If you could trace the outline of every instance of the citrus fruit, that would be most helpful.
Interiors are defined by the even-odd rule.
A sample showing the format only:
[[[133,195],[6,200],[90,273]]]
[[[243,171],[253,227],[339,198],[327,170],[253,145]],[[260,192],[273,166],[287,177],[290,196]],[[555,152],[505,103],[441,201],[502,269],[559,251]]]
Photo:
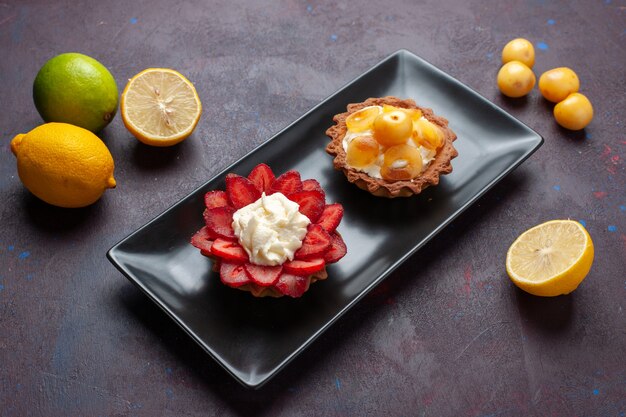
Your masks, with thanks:
[[[529,293],[540,296],[555,296],[569,293],[576,289],[589,272],[594,259],[594,248],[592,240],[585,228],[578,222],[571,220],[552,220],[534,227],[526,231],[516,239],[509,249],[506,258],[506,270],[513,283],[521,289]]]
[[[122,94],[121,103],[121,110],[123,121],[128,130],[139,140],[147,145],[158,146],[171,146],[184,140],[192,133],[198,122],[202,111],[201,103],[193,84],[180,73],[172,69],[156,68],[150,68],[141,72],[130,79]]]
[[[567,129],[574,130],[579,130],[585,128],[591,121],[593,117],[593,108],[591,103],[585,95],[578,93],[572,93],[554,107],[553,113],[556,120],[559,125]]]
[[[530,68],[520,61],[510,61],[502,66],[497,75],[497,83],[500,90],[503,94],[509,97],[516,98],[524,96],[530,92],[535,85],[536,79],[534,74]]]
[[[118,104],[118,90],[115,80],[109,71],[98,61],[88,56],[77,53],[65,53],[54,57],[45,63],[36,76],[33,86],[33,97],[36,108],[45,122],[61,122],[76,125],[94,132],[100,131],[112,120],[116,113]]]
[[[506,44],[502,51],[502,63],[504,64],[516,60],[521,62],[530,68],[533,67],[535,59],[535,52],[532,43],[526,39],[522,38],[516,38]]]
[[[47,203],[61,207],[73,208],[87,206],[98,200],[106,189],[116,187],[116,182],[113,177],[114,161],[105,144],[93,133],[85,129],[67,123],[47,123],[35,128],[28,133],[15,136],[11,143],[11,149],[17,159],[18,174],[25,187],[36,196]]]

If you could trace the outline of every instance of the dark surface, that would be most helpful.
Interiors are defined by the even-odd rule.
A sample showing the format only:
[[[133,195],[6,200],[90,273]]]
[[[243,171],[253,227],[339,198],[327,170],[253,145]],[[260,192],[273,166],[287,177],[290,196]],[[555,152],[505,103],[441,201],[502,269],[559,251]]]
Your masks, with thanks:
[[[112,261],[244,385],[258,387],[264,383],[375,286],[538,148],[544,142],[540,136],[469,89],[409,52],[402,50],[392,55],[322,103],[262,146],[194,192],[154,221],[113,248],[109,253]],[[260,300],[231,290],[220,284],[219,274],[211,271],[213,264],[188,242],[190,237],[203,226],[204,194],[210,190],[223,189],[227,171],[246,176],[259,161],[281,168],[277,175],[291,169],[297,169],[304,178],[316,178],[325,190],[327,202],[342,202],[345,212],[339,231],[350,250],[338,265],[327,268],[331,279],[310,289],[308,295],[298,300]],[[328,141],[325,132],[333,115],[343,112],[347,103],[363,102],[367,97],[391,96],[412,97],[420,92],[422,106],[436,108],[448,118],[451,128],[459,134],[456,146],[459,152],[453,173],[442,178],[440,184],[413,198],[389,200],[372,196],[345,181],[342,173],[335,171],[321,144]],[[458,102],[473,112],[459,111]]]
[[[0,272],[0,405],[1,415],[288,415],[623,416],[626,411],[626,321],[623,310],[626,293],[626,182],[624,175],[624,1],[532,2],[442,2],[383,2],[359,5],[348,2],[125,2],[91,3],[27,1],[0,3],[0,93],[2,105]],[[542,135],[547,141],[535,154],[400,267],[264,387],[254,392],[239,385],[143,294],[124,278],[103,256],[111,246],[236,161],[383,58],[401,47],[412,51],[501,106]],[[40,66],[53,55],[73,50],[95,57],[111,70],[121,89],[129,77],[150,66],[173,67],[195,83],[205,108],[193,137],[170,149],[143,147],[124,129],[119,114],[101,135],[115,157],[117,186],[93,206],[78,210],[56,209],[35,199],[19,183],[9,139],[42,123],[30,98],[32,82]],[[596,258],[589,276],[572,295],[545,300],[520,292],[509,281],[503,268],[506,249],[522,231],[546,220],[567,217],[584,221],[595,243]],[[500,95],[495,85],[500,50],[507,41],[518,36],[529,38],[536,46],[535,74],[560,65],[574,68],[581,80],[581,90],[594,103],[595,119],[585,131],[571,132],[559,128],[536,88],[526,99],[511,100]]]

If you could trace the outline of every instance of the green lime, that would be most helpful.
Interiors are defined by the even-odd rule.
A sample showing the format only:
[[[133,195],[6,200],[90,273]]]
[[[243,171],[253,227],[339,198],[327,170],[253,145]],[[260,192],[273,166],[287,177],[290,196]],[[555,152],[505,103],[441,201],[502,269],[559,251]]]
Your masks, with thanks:
[[[104,128],[115,116],[118,104],[118,90],[115,80],[109,71],[98,61],[88,56],[77,53],[65,53],[54,57],[45,63],[36,76],[33,87],[33,95],[35,106],[45,122],[60,122],[72,124],[89,130],[93,132],[97,132]]]

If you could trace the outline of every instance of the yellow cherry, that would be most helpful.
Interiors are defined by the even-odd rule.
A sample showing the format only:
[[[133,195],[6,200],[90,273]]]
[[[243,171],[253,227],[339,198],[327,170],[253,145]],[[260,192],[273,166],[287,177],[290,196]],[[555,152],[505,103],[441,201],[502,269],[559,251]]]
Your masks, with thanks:
[[[382,146],[392,146],[404,143],[411,137],[413,127],[411,118],[407,113],[401,110],[395,110],[390,112],[381,114],[376,117],[373,125],[374,137]]]
[[[346,161],[349,166],[357,168],[362,168],[375,162],[378,157],[379,151],[379,143],[370,136],[359,136],[350,141],[347,147],[346,157]]]

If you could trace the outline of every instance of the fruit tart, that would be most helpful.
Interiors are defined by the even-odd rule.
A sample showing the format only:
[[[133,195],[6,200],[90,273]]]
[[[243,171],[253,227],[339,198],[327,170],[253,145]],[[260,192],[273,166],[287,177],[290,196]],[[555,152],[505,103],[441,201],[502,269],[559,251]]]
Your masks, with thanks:
[[[327,153],[334,156],[334,168],[343,171],[349,181],[376,196],[389,198],[406,197],[419,193],[428,186],[438,184],[440,175],[452,172],[451,160],[458,155],[453,145],[456,135],[448,126],[448,122],[445,118],[435,115],[431,109],[420,107],[411,99],[404,100],[391,96],[380,98],[370,98],[363,102],[347,105],[347,112],[335,115],[333,119],[337,123],[325,131],[331,140],[326,149]]]
[[[326,265],[336,262],[346,254],[346,245],[336,229],[343,216],[343,207],[338,203],[326,204],[324,191],[315,179],[302,180],[298,171],[288,171],[276,178],[270,167],[260,163],[251,172],[247,178],[231,173],[226,176],[226,190],[209,191],[205,196],[204,226],[191,239],[191,243],[205,255],[213,260],[213,269],[219,272],[221,280],[225,285],[250,292],[256,297],[270,296],[275,297],[288,296],[296,298],[302,296],[313,282],[327,278]]]

